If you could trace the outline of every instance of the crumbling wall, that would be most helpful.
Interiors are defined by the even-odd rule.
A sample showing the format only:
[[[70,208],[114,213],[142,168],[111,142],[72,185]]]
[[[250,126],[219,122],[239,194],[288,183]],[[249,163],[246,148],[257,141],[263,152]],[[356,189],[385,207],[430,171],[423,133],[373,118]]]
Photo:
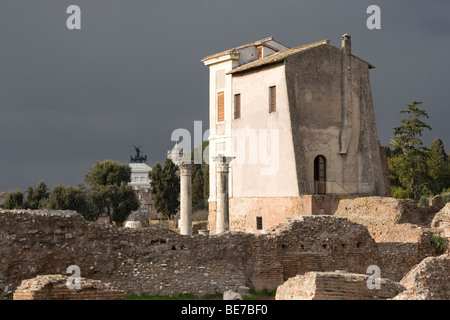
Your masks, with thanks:
[[[69,288],[66,281],[72,281],[68,276],[60,275],[41,275],[31,279],[23,280],[20,286],[15,290],[13,298],[15,300],[125,300],[125,296],[124,292],[106,283],[96,280],[80,278],[76,288]]]
[[[436,254],[433,244],[433,233],[430,227],[431,219],[437,211],[438,207],[430,207],[418,208],[415,202],[410,199],[397,199],[385,197],[366,197],[349,200],[341,200],[338,209],[334,215],[338,217],[347,218],[352,221],[366,226],[370,234],[377,243],[380,261],[380,267],[383,275],[396,281],[400,281],[407,271],[425,258]]]
[[[300,216],[291,219],[271,230],[267,237],[260,237],[259,241],[252,243],[252,269],[259,270],[252,275],[253,285],[257,290],[269,285],[272,290],[281,283],[298,274],[303,274],[309,271],[333,271],[337,269],[347,270],[352,272],[365,273],[368,267],[373,264],[377,264],[379,260],[378,251],[375,243],[364,226],[353,223],[349,220],[331,216]]]
[[[276,300],[382,300],[392,298],[404,290],[405,288],[392,280],[384,278],[378,279],[377,288],[368,275],[338,271],[336,272],[311,272],[291,278],[282,285],[277,288],[276,296]],[[370,288],[367,283],[368,279],[371,285]]]
[[[111,225],[88,222],[76,212],[62,211],[0,210],[0,295],[10,294],[23,280],[46,274],[65,274],[68,266],[75,265],[80,268],[81,276],[110,283],[127,293],[158,295],[176,295],[184,292],[198,295],[235,290],[243,285],[258,289],[274,289],[289,277],[311,271],[329,271],[337,268],[354,272],[365,273],[368,266],[378,262],[377,246],[365,227],[345,219],[331,216],[310,216],[298,217],[265,234],[258,235],[238,232],[229,232],[219,235],[205,236],[201,235],[183,236],[170,230],[148,227],[140,229],[119,228]]]
[[[246,236],[234,236],[227,234],[221,237],[183,236],[169,230],[158,228],[131,229],[86,222],[79,213],[64,211],[4,211],[0,212],[0,293],[4,295],[16,288],[22,280],[45,274],[64,274],[70,265],[79,266],[82,277],[109,282],[127,293],[176,294],[187,292],[194,293],[199,295],[218,292],[228,289],[235,289],[247,282],[244,270],[247,259],[246,245],[235,245],[241,242],[246,243]]]
[[[450,256],[447,254],[436,257],[429,257],[425,259],[408,272],[406,276],[399,282],[407,289],[394,298],[396,300],[450,300]]]
[[[443,237],[446,237],[449,244],[450,240],[450,202],[449,202],[435,215],[432,221],[431,226],[431,227],[435,229],[438,234]]]

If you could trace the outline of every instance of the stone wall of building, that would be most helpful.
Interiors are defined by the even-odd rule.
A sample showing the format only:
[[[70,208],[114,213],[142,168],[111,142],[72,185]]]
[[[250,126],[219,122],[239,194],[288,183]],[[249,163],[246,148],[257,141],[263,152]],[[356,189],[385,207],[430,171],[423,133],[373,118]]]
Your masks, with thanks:
[[[367,283],[369,275],[338,271],[336,272],[311,272],[291,278],[282,285],[277,288],[276,296],[276,300],[380,300],[389,299],[394,297],[405,289],[403,286],[389,279],[384,278],[378,279],[379,283],[379,288],[375,287],[375,284],[371,282],[373,286],[369,287]]]
[[[176,295],[184,292],[198,295],[235,290],[244,285],[258,290],[275,288],[290,277],[310,271],[332,271],[338,269],[365,274],[367,266],[379,263],[379,254],[376,244],[364,226],[333,216],[307,216],[297,217],[263,234],[258,235],[238,232],[227,232],[220,235],[206,236],[200,235],[184,236],[166,229],[150,227],[138,229],[120,228],[111,225],[88,222],[78,213],[67,211],[32,211],[22,210],[14,211],[0,210],[0,293],[3,297],[19,286],[22,280],[49,274],[65,274],[68,267],[74,264],[80,268],[81,276],[110,283],[126,293],[158,295]]]
[[[394,298],[396,300],[450,300],[450,256],[446,254],[436,257],[429,257],[425,259],[408,272],[407,275],[399,282],[407,289]]]
[[[447,238],[448,244],[450,241],[450,202],[449,202],[435,215],[431,223],[431,227],[434,228],[439,235]]]
[[[367,227],[370,234],[377,243],[380,255],[380,266],[382,274],[396,281],[400,281],[406,272],[425,258],[436,254],[432,242],[433,233],[430,227],[432,217],[434,216],[438,209],[434,207],[427,207],[419,208],[413,200],[409,199],[397,199],[386,197],[365,197],[363,198],[349,199],[341,200],[337,210],[335,216],[343,218],[347,218],[352,221],[363,225]]]
[[[230,205],[230,230],[243,232],[258,233],[275,227],[283,223],[289,218],[304,215],[332,215],[336,210],[339,204],[341,198],[336,195],[305,195],[293,197],[260,197],[238,198],[232,197],[229,199]],[[257,217],[262,218],[262,229],[258,231],[256,220]],[[209,224],[209,228],[213,233],[216,226]],[[210,222],[215,221],[214,217],[210,217]],[[210,216],[216,212],[211,210]]]
[[[110,285],[97,280],[82,278],[79,279],[78,288],[70,288],[67,284],[68,278],[71,283],[72,281],[69,276],[59,275],[41,275],[31,279],[23,280],[20,286],[15,291],[13,297],[14,300],[125,300],[125,296],[124,292]]]

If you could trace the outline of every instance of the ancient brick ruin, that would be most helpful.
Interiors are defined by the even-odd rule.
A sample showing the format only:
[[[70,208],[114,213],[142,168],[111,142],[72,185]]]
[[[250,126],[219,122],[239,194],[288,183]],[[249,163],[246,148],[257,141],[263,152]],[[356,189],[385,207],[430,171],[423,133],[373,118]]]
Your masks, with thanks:
[[[282,285],[278,287],[276,295],[276,300],[371,300],[390,299],[406,289],[403,286],[391,280],[385,278],[379,279],[379,289],[372,287],[368,287],[367,282],[369,275],[344,272],[308,272],[308,273],[291,278]]]
[[[109,284],[100,281],[83,278],[79,278],[79,288],[70,288],[67,284],[67,280],[71,281],[68,276],[60,275],[44,275],[42,276],[38,276],[32,279],[23,280],[20,286],[15,290],[13,298],[15,300],[125,300],[125,296],[124,292],[113,287]]]
[[[431,238],[433,229],[406,222],[407,218],[401,215],[397,200],[397,209],[386,204],[374,205],[377,199],[365,198],[340,202],[340,208],[335,216],[296,216],[263,234],[232,232],[207,236],[198,234],[187,236],[163,228],[147,227],[140,229],[121,228],[109,225],[87,222],[79,213],[67,211],[0,210],[0,296],[11,296],[22,281],[39,275],[66,274],[66,268],[73,264],[80,268],[82,277],[98,280],[108,283],[127,294],[174,295],[189,293],[197,295],[212,294],[245,286],[258,290],[275,289],[290,278],[310,272],[333,272],[337,270],[365,275],[370,264],[380,266],[382,278],[399,281],[415,266],[427,257],[437,256]],[[367,206],[359,216],[355,210],[358,205],[361,210],[365,200]]]

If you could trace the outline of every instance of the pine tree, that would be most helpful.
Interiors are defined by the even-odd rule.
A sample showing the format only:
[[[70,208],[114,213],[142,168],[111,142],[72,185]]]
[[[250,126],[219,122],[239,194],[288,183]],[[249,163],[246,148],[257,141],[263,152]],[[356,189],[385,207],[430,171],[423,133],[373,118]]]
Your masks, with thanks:
[[[399,179],[405,188],[408,188],[415,199],[419,199],[424,190],[430,187],[425,184],[429,180],[428,169],[426,160],[429,154],[427,148],[423,147],[422,141],[418,138],[422,136],[423,129],[427,129],[431,130],[430,126],[420,119],[424,117],[428,119],[428,115],[425,110],[418,108],[423,103],[415,101],[407,105],[407,109],[400,112],[407,114],[407,118],[401,120],[402,125],[398,127],[394,128],[394,137],[392,140],[392,144],[401,151],[399,155],[399,167],[395,169],[398,171]]]
[[[433,179],[433,193],[437,194],[441,193],[443,189],[450,187],[450,163],[449,158],[445,150],[443,141],[439,138],[437,138],[430,144],[431,157],[430,155],[429,162],[430,174]]]
[[[166,159],[163,168],[159,162],[155,164],[149,173],[149,177],[151,186],[151,193],[154,207],[156,211],[162,213],[166,219],[171,219],[176,213],[179,208],[179,204],[180,182],[177,173],[178,168],[172,161],[171,159]]]
[[[201,167],[197,170],[196,170],[192,185],[192,206],[195,207],[203,206],[204,202],[204,195],[203,191],[204,187],[204,180],[203,173]]]
[[[8,193],[5,200],[2,206],[6,209],[21,209],[23,208],[24,200],[23,193],[19,189],[8,192]]]

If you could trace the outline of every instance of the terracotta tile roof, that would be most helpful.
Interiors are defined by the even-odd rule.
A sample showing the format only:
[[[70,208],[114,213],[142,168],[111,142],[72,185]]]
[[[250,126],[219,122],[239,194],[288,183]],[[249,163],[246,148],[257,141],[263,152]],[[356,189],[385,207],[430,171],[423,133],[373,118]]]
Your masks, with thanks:
[[[273,64],[282,61],[287,57],[293,54],[313,48],[323,45],[329,44],[330,40],[323,40],[321,41],[293,48],[280,51],[273,54],[269,56],[262,58],[256,60],[235,68],[226,74],[232,74],[252,69],[266,65]]]
[[[255,45],[259,45],[261,44],[266,46],[270,48],[279,51],[276,49],[264,43],[271,40],[274,40],[273,37],[268,37],[254,42],[243,45],[230,49],[205,57],[201,60],[202,62],[207,60],[225,55],[239,50],[247,47]]]

